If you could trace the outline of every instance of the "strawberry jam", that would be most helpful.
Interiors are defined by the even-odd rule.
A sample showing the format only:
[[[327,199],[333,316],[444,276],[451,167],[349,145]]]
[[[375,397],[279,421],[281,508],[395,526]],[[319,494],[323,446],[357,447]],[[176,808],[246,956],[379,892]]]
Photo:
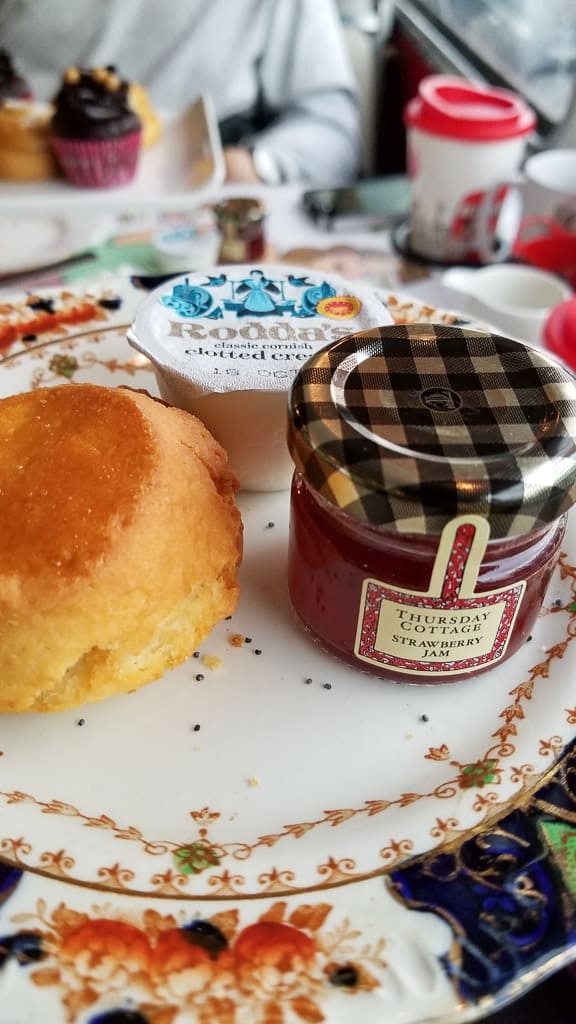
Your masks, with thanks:
[[[301,474],[296,473],[292,482],[289,554],[289,589],[292,602],[304,624],[323,647],[350,664],[369,670],[368,662],[360,663],[354,650],[364,581],[368,573],[385,582],[389,587],[406,589],[424,597],[429,588],[438,548],[438,537],[412,534],[401,535],[391,530],[362,523],[336,509],[309,488]],[[563,517],[551,525],[525,536],[489,542],[479,569],[476,590],[478,594],[512,586],[521,580],[525,585],[505,655],[512,655],[529,637],[540,609],[560,552],[566,521]],[[446,651],[448,657],[474,647],[476,621],[461,623],[434,621],[416,597],[416,605],[398,621],[402,631],[400,649],[422,661],[418,679],[390,666],[373,664],[372,669],[389,678],[413,682],[450,682],[462,677],[448,667],[446,674],[431,670],[422,655],[430,651]],[[468,666],[470,675],[485,671],[491,665],[479,666]],[[454,618],[448,610],[443,618]]]

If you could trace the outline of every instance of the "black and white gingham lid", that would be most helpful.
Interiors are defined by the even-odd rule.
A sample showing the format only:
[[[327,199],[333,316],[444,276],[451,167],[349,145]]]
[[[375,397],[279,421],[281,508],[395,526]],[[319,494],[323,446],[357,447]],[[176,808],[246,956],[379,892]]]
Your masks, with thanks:
[[[544,353],[498,335],[439,325],[420,324],[374,328],[348,336],[313,355],[297,372],[290,394],[288,443],[295,465],[311,487],[329,502],[359,520],[405,532],[436,534],[454,516],[474,513],[490,520],[492,538],[521,535],[553,521],[567,511],[576,499],[576,378]]]

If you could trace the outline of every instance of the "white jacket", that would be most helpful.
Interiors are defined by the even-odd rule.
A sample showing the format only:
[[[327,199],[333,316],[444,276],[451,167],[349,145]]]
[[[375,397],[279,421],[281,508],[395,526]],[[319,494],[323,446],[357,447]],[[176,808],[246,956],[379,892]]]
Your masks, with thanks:
[[[169,5],[162,0],[0,0],[0,41],[32,84],[39,98],[46,99],[55,93],[61,73],[72,63],[91,67],[115,63],[122,76],[145,84],[157,108],[176,112],[182,110],[201,92],[210,92],[219,122],[251,110],[260,96],[277,117],[253,140],[264,146],[281,170],[284,179],[327,185],[337,184],[353,179],[360,162],[360,130],[355,82],[333,0],[170,0]]]

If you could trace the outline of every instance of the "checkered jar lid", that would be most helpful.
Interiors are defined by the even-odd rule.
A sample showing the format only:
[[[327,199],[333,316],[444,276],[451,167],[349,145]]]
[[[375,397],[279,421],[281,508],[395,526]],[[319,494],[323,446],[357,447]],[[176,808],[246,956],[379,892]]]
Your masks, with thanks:
[[[542,352],[498,335],[439,325],[419,324],[374,328],[350,335],[316,353],[299,369],[290,392],[288,443],[294,463],[311,488],[336,507],[367,524],[384,525],[401,532],[437,534],[455,515],[476,514],[489,519],[492,538],[526,534],[559,518],[576,501],[576,378]]]

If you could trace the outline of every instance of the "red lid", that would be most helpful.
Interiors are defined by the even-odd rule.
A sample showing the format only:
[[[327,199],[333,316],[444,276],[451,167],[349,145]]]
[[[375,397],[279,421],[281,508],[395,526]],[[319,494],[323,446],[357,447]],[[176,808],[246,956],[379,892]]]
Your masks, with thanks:
[[[431,134],[472,141],[496,141],[528,134],[533,130],[536,120],[534,113],[521,97],[510,91],[451,76],[436,75],[426,77],[420,82],[418,93],[407,105],[404,115],[406,124]]]
[[[576,370],[576,298],[572,297],[560,303],[551,311],[544,325],[544,339],[546,348],[566,363],[572,370]]]

